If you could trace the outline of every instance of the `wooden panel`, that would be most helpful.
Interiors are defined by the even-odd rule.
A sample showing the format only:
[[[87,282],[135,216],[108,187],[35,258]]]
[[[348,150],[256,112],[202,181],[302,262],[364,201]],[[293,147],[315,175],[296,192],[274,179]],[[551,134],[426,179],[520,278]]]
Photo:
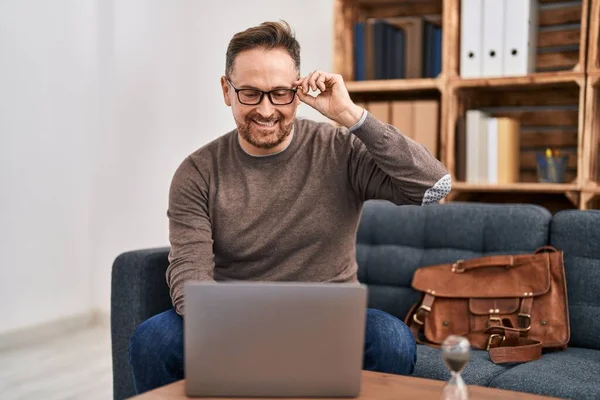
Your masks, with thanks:
[[[573,88],[565,89],[566,88],[539,90],[503,91],[495,91],[491,92],[485,91],[474,91],[464,95],[469,97],[470,103],[475,107],[521,106],[542,105],[569,105],[578,104],[579,96],[579,91],[577,85]]]
[[[557,130],[555,131],[543,131],[521,132],[520,139],[520,146],[525,148],[530,147],[570,147],[577,148],[578,131],[569,131]]]
[[[537,171],[533,169],[525,169],[520,171],[520,182],[526,182],[531,183],[538,182],[538,178]],[[567,182],[572,182],[576,177],[576,171],[572,169],[567,171],[565,175]]]
[[[361,371],[361,391],[356,400],[395,400],[401,398],[418,399],[438,399],[445,383],[440,380],[419,378],[410,376],[395,375],[369,371]],[[552,400],[552,398],[528,393],[519,393],[511,391],[473,385],[469,385],[468,388],[471,398],[483,400],[512,400],[516,399],[523,400]],[[132,400],[160,400],[168,399],[175,400],[187,400],[192,398],[186,396],[185,381],[181,380],[173,383],[166,385],[132,398]],[[205,397],[204,400],[243,400],[238,397],[229,397],[211,398]]]
[[[579,50],[573,50],[571,51],[552,52],[544,53],[538,53],[536,60],[536,70],[560,69],[564,69],[574,67],[578,63],[579,59]]]
[[[460,0],[445,0],[444,3],[443,17],[442,42],[443,53],[442,62],[442,72],[444,77],[454,78],[458,76],[459,64],[460,54],[459,56],[460,38]]]
[[[435,79],[429,78],[424,78],[422,79],[398,79],[380,80],[356,81],[346,82],[346,85],[349,92],[354,93],[363,93],[400,92],[405,91],[409,92],[426,91],[437,91],[438,87]]]
[[[600,157],[599,153],[600,149],[600,86],[593,85],[595,80],[589,79],[587,83],[586,96],[585,131],[585,138],[583,155],[584,183],[587,184],[589,180],[597,182],[600,178]]]
[[[442,14],[442,3],[440,0],[435,2],[429,2],[409,3],[389,5],[362,7],[360,14],[361,18],[383,18],[421,15]]]
[[[472,78],[466,79],[454,78],[452,81],[452,86],[463,89],[470,88],[481,88],[481,89],[502,91],[509,90],[532,90],[530,89],[541,90],[546,89],[550,87],[555,88],[570,88],[582,78],[583,74],[573,71],[554,71],[550,72],[539,72],[522,76],[512,76],[488,78]]]
[[[589,21],[589,32],[588,55],[588,71],[594,73],[600,73],[600,4],[600,0],[592,0]]]
[[[334,49],[334,60],[333,60],[335,72],[341,74],[345,80],[349,80],[353,79],[353,56],[352,51],[348,55],[346,41],[347,33],[347,21],[345,11],[349,6],[344,0],[335,0],[334,7],[334,41],[333,45]]]
[[[573,45],[578,45],[580,41],[580,37],[581,33],[579,27],[575,28],[572,28],[560,30],[544,31],[539,31],[538,35],[537,44],[539,48]]]
[[[531,169],[535,170],[537,167],[536,152],[532,151],[521,151],[520,164],[521,169]],[[564,155],[569,154],[569,156],[567,164],[567,168],[572,169],[576,169],[577,165],[577,158],[575,154],[565,152]]]
[[[539,10],[539,26],[544,26],[565,24],[580,23],[582,18],[582,8],[581,4],[572,4],[562,7],[554,7],[545,9],[543,8]]]
[[[579,114],[578,114],[577,110],[568,110],[542,109],[544,110],[522,111],[519,110],[515,111],[500,111],[489,110],[490,113],[495,116],[505,116],[519,119],[521,126],[577,126]]]

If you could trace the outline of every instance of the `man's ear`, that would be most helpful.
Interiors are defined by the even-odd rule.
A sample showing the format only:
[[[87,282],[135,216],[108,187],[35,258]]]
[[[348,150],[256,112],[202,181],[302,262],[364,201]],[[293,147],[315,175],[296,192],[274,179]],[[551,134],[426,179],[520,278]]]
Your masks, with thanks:
[[[229,107],[231,107],[230,92],[230,88],[225,76],[221,76],[221,83],[225,104]]]

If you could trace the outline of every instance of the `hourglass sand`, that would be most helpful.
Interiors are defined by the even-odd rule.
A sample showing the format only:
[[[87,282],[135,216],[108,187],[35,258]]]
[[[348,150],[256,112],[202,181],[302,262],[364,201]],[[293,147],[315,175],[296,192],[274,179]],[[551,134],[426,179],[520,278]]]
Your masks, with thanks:
[[[470,354],[470,343],[466,338],[454,335],[449,335],[443,343],[441,348],[442,358],[446,366],[450,370],[451,376],[442,389],[441,400],[465,400],[469,399],[468,388],[461,377],[461,373],[469,362]]]

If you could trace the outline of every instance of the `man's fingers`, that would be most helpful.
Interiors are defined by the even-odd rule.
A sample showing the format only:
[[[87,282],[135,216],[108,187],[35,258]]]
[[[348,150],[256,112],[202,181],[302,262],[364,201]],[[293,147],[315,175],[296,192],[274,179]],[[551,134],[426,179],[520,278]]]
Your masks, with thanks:
[[[321,92],[325,92],[327,88],[332,86],[336,83],[337,75],[316,70],[305,77],[299,79],[295,81],[294,86],[301,87],[301,91],[306,94],[311,90],[315,91],[320,90]]]
[[[315,91],[317,90],[317,79],[320,79],[321,73],[317,71],[315,71],[311,76],[309,80],[309,84],[312,90]]]
[[[316,81],[317,86],[320,90],[321,92],[325,92],[326,88],[325,79],[322,74]]]
[[[299,91],[298,94],[299,99],[303,102],[314,108],[315,102],[316,102],[316,98],[307,93],[302,92],[304,91]]]

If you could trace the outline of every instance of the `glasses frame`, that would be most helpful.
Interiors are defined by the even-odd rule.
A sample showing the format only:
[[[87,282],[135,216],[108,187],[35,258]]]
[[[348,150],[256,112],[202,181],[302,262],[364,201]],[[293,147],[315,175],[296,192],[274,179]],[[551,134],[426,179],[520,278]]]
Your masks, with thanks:
[[[283,106],[288,105],[294,102],[297,93],[297,89],[280,88],[269,91],[263,91],[258,89],[254,89],[244,88],[240,89],[236,88],[228,78],[226,78],[227,82],[231,85],[235,92],[239,102],[244,105],[259,105],[262,101],[266,94],[271,104],[275,106]],[[282,90],[288,91],[292,92],[292,97],[290,101],[286,103],[282,103],[278,104],[274,102],[271,96],[271,92],[280,91]],[[252,91],[261,93],[259,100],[255,103],[246,103],[242,101],[240,97],[239,92],[245,90]]]

